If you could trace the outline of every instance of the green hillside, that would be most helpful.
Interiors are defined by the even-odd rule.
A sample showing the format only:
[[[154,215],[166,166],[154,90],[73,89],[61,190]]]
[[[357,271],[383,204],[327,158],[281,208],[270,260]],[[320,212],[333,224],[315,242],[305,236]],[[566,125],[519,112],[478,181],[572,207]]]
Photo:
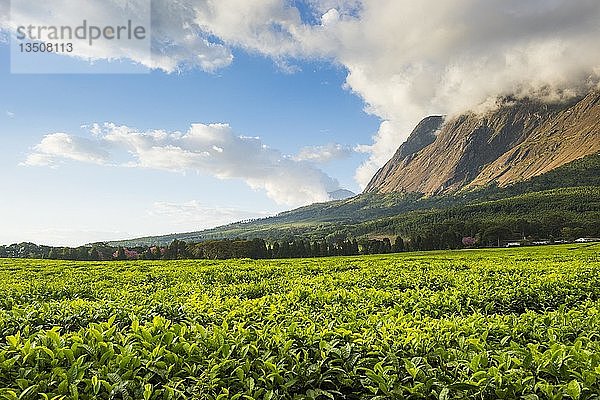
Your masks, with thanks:
[[[282,213],[276,216],[242,223],[236,223],[203,231],[159,236],[112,242],[111,245],[133,246],[137,245],[168,244],[175,239],[195,242],[204,240],[228,238],[251,238],[278,239],[300,236],[314,239],[347,234],[365,236],[380,233],[402,235],[418,233],[419,229],[412,229],[410,225],[431,226],[454,221],[453,215],[467,216],[470,221],[490,223],[505,218],[520,217],[555,227],[544,231],[544,234],[558,236],[562,228],[568,227],[579,228],[593,224],[600,224],[598,197],[600,185],[600,154],[580,159],[532,179],[505,187],[490,186],[468,191],[463,191],[450,195],[427,197],[419,193],[362,194],[346,200],[314,204]],[[566,191],[552,192],[558,188],[572,188]],[[559,219],[548,221],[552,215]],[[586,230],[587,235],[594,234]],[[492,202],[502,200],[499,204]]]

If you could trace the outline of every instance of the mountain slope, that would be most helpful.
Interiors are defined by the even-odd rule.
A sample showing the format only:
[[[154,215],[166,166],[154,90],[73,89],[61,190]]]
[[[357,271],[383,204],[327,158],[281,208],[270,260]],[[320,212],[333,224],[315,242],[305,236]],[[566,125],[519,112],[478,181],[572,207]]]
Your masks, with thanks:
[[[451,119],[439,126],[432,123],[431,117],[422,121],[388,163],[381,168],[365,189],[365,193],[420,192],[429,195],[455,192],[461,189],[487,185],[494,182],[501,186],[528,179],[580,158],[600,151],[600,91],[593,91],[579,101],[559,104],[547,104],[532,100],[516,100],[506,97],[497,109],[480,114],[468,113]],[[424,146],[412,146],[413,141],[424,136],[432,141]]]
[[[600,188],[600,153],[582,158],[531,179],[500,188],[494,185],[453,194],[425,197],[418,193],[366,193],[344,200],[314,204],[282,213],[276,216],[247,222],[235,223],[201,231],[166,235],[111,242],[111,245],[133,246],[140,245],[167,244],[175,239],[193,242],[215,239],[230,238],[253,238],[276,239],[298,236],[317,238],[346,233],[350,235],[368,235],[382,230],[388,223],[419,226],[427,225],[427,218],[438,221],[443,219],[445,214],[449,209],[513,198],[517,199],[524,195],[533,196],[537,193],[563,188],[584,187]],[[592,215],[587,215],[589,222],[598,224],[600,220]],[[572,205],[581,209],[581,203]],[[546,203],[557,203],[555,199]],[[489,208],[483,208],[484,212],[488,212]]]
[[[406,141],[398,149],[390,161],[383,166],[373,178],[365,190],[365,192],[377,192],[373,188],[385,187],[388,181],[392,179],[398,165],[407,166],[418,152],[435,142],[436,138],[436,134],[442,125],[444,120],[443,116],[431,116],[422,120],[413,131]]]
[[[571,161],[600,151],[600,92],[591,93],[572,107],[562,111],[558,115],[542,124],[537,130],[522,143],[505,153],[494,162],[485,167],[483,171],[468,186],[479,186],[484,185],[491,181],[496,181],[501,186],[514,181],[523,180],[549,171]]]

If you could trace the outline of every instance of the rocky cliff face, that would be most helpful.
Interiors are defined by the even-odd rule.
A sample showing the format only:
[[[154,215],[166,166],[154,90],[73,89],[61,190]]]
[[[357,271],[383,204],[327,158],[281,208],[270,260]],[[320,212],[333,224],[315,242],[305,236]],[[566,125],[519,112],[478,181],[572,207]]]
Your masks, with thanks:
[[[531,100],[502,99],[500,106],[492,111],[481,113],[467,113],[443,122],[443,117],[428,117],[419,124],[389,162],[381,168],[368,185],[364,192],[422,192],[428,195],[458,191],[463,188],[470,188],[495,182],[501,186],[531,178],[579,158],[600,152],[600,91],[593,91],[583,98],[569,103],[549,104]]]

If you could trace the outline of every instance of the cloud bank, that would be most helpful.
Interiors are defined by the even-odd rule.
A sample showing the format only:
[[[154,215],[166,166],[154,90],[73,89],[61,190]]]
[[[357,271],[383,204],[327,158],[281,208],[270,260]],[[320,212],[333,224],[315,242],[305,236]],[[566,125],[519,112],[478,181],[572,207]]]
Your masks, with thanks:
[[[365,100],[367,110],[384,120],[369,150],[370,158],[357,170],[356,179],[364,186],[373,174],[393,153],[420,119],[427,115],[458,113],[484,102],[489,98],[504,94],[533,95],[551,99],[575,94],[597,83],[600,64],[600,47],[594,44],[600,33],[600,2],[587,0],[534,0],[525,2],[517,0],[487,1],[465,0],[435,1],[429,0],[421,1],[376,0],[362,2],[362,10],[357,18],[338,18],[323,28],[337,44],[329,51],[348,69],[347,86]]]
[[[95,124],[90,127],[90,139],[63,133],[54,133],[47,135],[33,149],[23,164],[27,166],[56,166],[68,160],[106,165],[156,169],[177,172],[193,171],[223,179],[241,179],[253,189],[265,191],[267,195],[278,203],[294,206],[329,200],[328,192],[339,189],[339,183],[309,162],[295,159],[265,145],[259,138],[239,136],[226,124],[193,124],[187,132],[170,132],[159,130],[141,132],[129,127],[108,123],[101,125]]]

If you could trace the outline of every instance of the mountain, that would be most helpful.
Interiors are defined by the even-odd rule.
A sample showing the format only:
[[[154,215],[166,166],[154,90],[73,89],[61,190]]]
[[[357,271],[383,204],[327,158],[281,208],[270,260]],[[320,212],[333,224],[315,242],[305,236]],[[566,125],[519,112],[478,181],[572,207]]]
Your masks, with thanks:
[[[494,183],[502,187],[537,176],[584,156],[600,152],[600,91],[595,90],[575,101],[551,104],[529,99],[502,98],[495,109],[481,113],[469,112],[445,121],[439,116],[426,118],[417,126],[406,141],[372,179],[366,188],[364,193],[417,192],[429,195],[448,193],[485,186]]]
[[[349,190],[345,189],[339,189],[328,193],[330,200],[344,200],[355,196],[356,194],[353,192]]]
[[[364,192],[369,193],[376,192],[387,193],[396,191],[400,192],[403,190],[380,190],[388,187],[395,180],[398,168],[406,168],[420,151],[434,143],[436,140],[438,132],[444,121],[444,116],[431,116],[422,120],[416,127],[405,142],[398,149],[394,155],[377,173],[370,181]]]
[[[328,239],[388,237],[401,236],[406,238],[427,237],[434,241],[438,235],[493,237],[495,232],[506,231],[522,238],[528,228],[531,235],[539,237],[565,237],[565,232],[600,236],[600,91],[596,91],[568,103],[551,104],[525,99],[503,98],[495,109],[480,113],[472,112],[448,119],[442,116],[431,116],[421,121],[391,159],[373,178],[363,194],[358,195],[342,189],[329,194],[338,200],[313,204],[266,218],[236,223],[196,232],[180,233],[111,242],[113,246],[166,245],[175,239],[193,242],[229,238],[283,240],[290,238]]]

